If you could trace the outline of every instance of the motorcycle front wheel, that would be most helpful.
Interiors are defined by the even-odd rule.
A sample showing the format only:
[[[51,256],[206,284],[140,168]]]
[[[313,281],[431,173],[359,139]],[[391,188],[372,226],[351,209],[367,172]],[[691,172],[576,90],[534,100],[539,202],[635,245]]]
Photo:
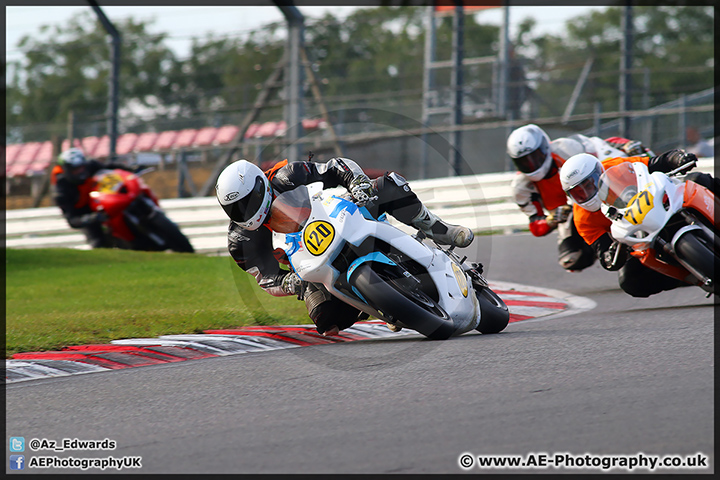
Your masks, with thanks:
[[[481,317],[480,323],[476,330],[484,334],[491,334],[498,333],[505,329],[509,322],[509,311],[507,306],[501,298],[497,294],[487,287],[481,287],[475,291],[476,297],[480,303]]]
[[[713,248],[713,242],[708,240],[702,235],[697,235],[694,231],[690,231],[678,238],[675,244],[675,250],[678,256],[691,265],[703,275],[713,281],[710,289],[704,288],[712,293],[716,293],[715,288],[715,273],[720,263],[718,257]]]
[[[194,253],[194,249],[186,236],[182,233],[177,225],[173,222],[161,211],[157,210],[148,218],[142,218],[140,226],[129,221],[128,223],[136,237],[127,248],[135,250],[156,251],[170,250],[182,253]]]
[[[165,242],[167,248],[175,252],[184,253],[194,253],[194,249],[186,236],[181,231],[177,225],[173,222],[162,212],[158,211],[150,220],[149,225],[149,230],[162,238]]]
[[[429,338],[435,340],[447,339],[452,336],[455,330],[452,320],[437,303],[419,288],[408,290],[403,289],[399,284],[391,279],[385,279],[372,269],[371,264],[367,263],[357,267],[350,281],[367,303],[380,312],[386,320],[392,323],[399,322]]]

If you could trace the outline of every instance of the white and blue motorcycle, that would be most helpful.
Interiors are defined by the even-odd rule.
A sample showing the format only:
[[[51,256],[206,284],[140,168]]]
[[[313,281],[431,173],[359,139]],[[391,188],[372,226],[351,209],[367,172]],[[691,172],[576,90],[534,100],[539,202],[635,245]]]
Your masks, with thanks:
[[[412,329],[431,339],[445,339],[475,330],[485,334],[501,332],[508,325],[509,313],[507,306],[489,287],[478,264],[468,265],[453,250],[423,243],[424,234],[409,235],[387,222],[383,214],[380,219],[373,218],[367,209],[322,188],[322,183],[313,183],[279,195],[272,203],[269,225],[274,232],[274,244],[285,251],[293,269],[303,281],[321,284],[333,295],[363,312],[395,326]]]

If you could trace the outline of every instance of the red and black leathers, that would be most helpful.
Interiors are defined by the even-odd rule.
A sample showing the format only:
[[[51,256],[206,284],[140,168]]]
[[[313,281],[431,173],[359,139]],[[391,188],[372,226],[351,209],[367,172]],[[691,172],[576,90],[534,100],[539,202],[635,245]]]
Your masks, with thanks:
[[[101,227],[101,216],[90,208],[89,195],[94,187],[93,175],[102,169],[120,169],[133,172],[134,170],[122,164],[116,163],[103,164],[95,160],[88,160],[86,166],[87,179],[82,184],[76,184],[67,178],[63,169],[60,165],[56,165],[51,172],[51,183],[53,190],[53,198],[55,203],[61,210],[70,227],[82,230],[92,248],[109,247],[110,245]]]

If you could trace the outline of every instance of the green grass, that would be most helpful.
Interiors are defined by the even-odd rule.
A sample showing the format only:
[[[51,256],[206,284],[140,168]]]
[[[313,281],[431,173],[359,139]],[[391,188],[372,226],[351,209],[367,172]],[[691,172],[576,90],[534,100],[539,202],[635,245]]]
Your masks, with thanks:
[[[64,346],[103,343],[122,338],[153,337],[160,335],[198,333],[208,329],[232,328],[248,325],[301,324],[311,323],[303,303],[294,297],[273,297],[260,289],[252,277],[237,267],[229,256],[213,257],[190,254],[141,252],[105,249],[86,251],[71,249],[6,249],[6,358],[15,353],[59,349]]]

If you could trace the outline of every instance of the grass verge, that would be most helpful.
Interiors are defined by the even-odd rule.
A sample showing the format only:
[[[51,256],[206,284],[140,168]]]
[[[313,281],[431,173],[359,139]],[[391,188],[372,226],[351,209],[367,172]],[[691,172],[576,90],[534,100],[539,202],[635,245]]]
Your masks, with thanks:
[[[300,324],[312,323],[302,302],[293,297],[272,297],[258,287],[253,277],[239,269],[229,256],[217,257],[189,254],[144,252],[104,249],[87,251],[71,249],[6,249],[6,358],[17,352],[56,350],[64,346],[103,343],[122,338],[155,337],[160,335],[198,333],[208,329],[229,328],[251,325]]]

